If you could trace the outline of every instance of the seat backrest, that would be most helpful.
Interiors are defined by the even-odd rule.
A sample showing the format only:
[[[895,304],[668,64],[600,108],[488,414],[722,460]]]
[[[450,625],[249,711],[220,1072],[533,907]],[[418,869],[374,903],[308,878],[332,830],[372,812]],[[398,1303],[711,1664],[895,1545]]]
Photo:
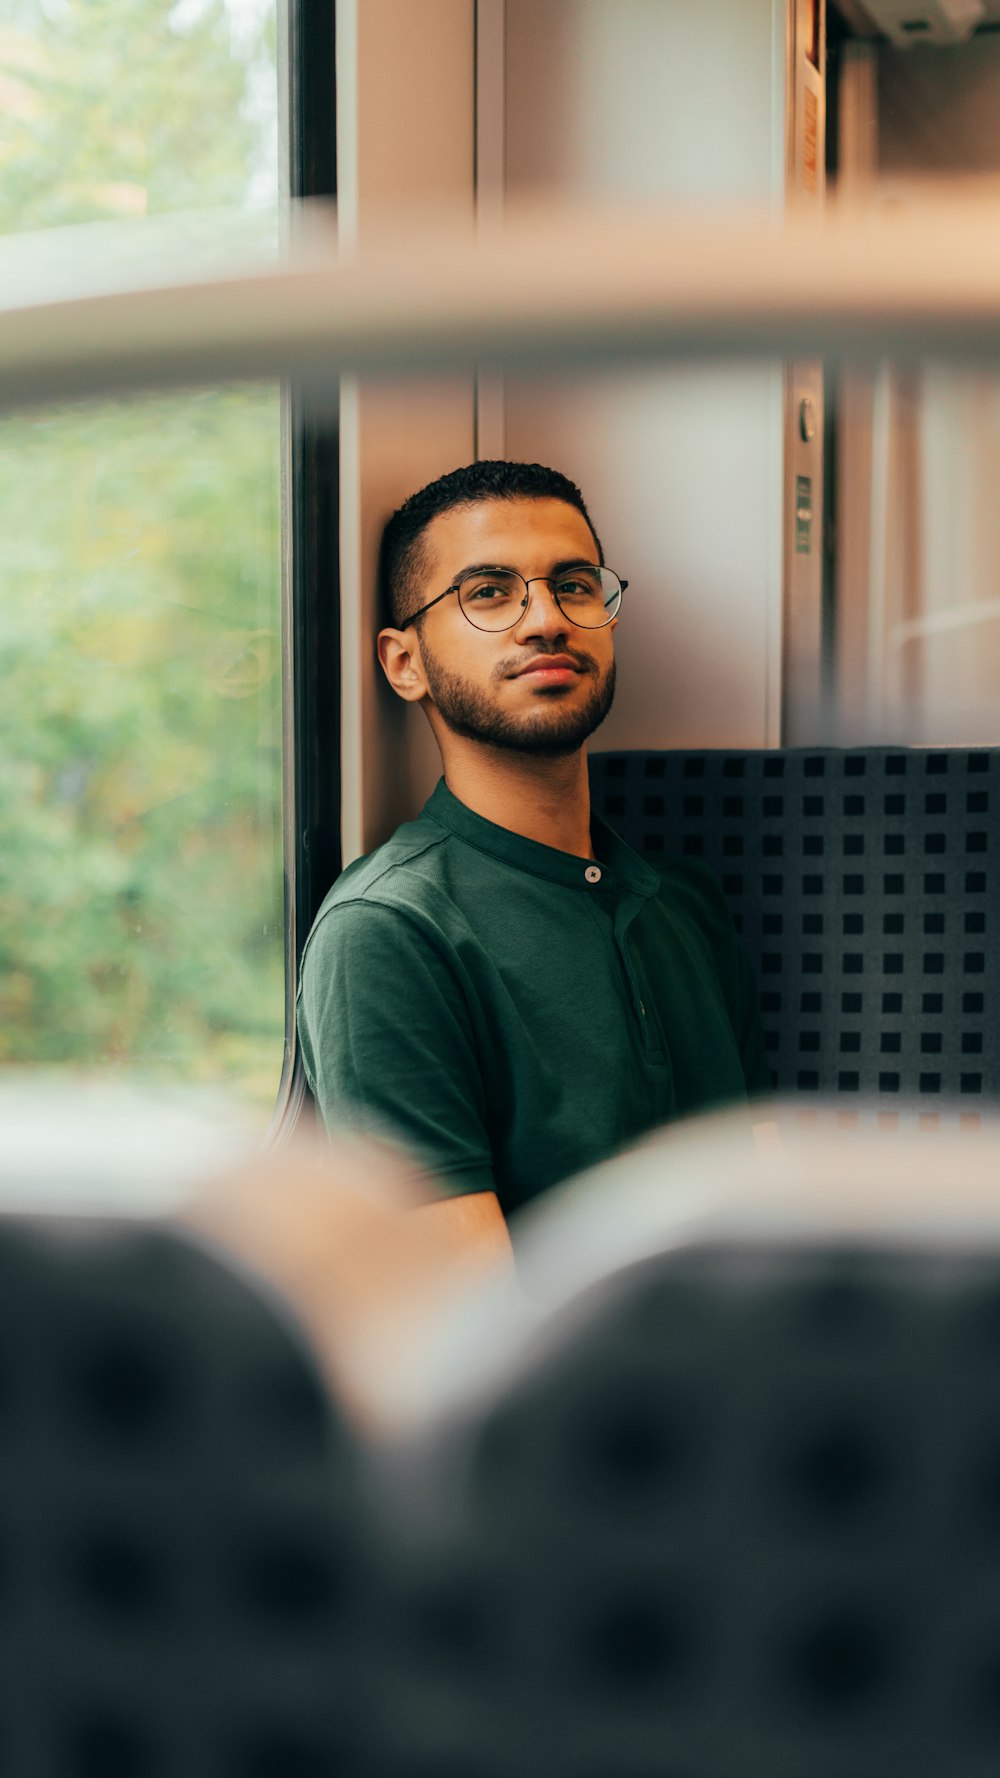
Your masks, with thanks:
[[[43,1778],[311,1778],[351,1770],[358,1691],[357,1616],[365,1595],[363,1514],[352,1443],[280,1301],[179,1234],[141,1224],[0,1217],[0,1658],[4,1679],[0,1732],[0,1771]]]
[[[1000,749],[803,749],[597,753],[590,760],[593,807],[637,850],[652,861],[672,855],[704,862],[721,882],[757,976],[766,1042],[775,1086],[781,1093],[840,1095],[845,1108],[877,1096],[884,1122],[897,1117],[977,1121],[980,1105],[1000,1099],[1000,945],[995,927],[1000,875]]]
[[[657,1253],[573,1302],[507,1384],[441,1431],[433,1474],[424,1460],[397,1474],[399,1556],[387,1567],[386,1670],[396,1676],[394,1707],[377,1725],[392,1778],[424,1773],[619,1778],[882,1778],[977,1778],[1000,1763],[1000,1613],[993,1576],[1000,1539],[1000,1456],[994,1410],[1000,1351],[1000,1264],[995,1254],[741,1243]],[[407,1544],[402,1530],[408,1511],[433,1522]]]

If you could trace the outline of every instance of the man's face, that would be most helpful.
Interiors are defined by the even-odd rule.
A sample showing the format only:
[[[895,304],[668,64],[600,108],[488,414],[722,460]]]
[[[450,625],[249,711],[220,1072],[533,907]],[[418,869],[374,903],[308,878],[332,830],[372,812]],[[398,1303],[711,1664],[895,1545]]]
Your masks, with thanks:
[[[615,682],[613,631],[617,621],[593,631],[574,625],[558,608],[549,588],[534,577],[558,575],[566,565],[598,562],[596,542],[586,521],[575,508],[557,499],[522,498],[514,500],[491,499],[451,510],[432,520],[424,535],[427,568],[420,601],[432,598],[470,569],[507,567],[531,582],[527,609],[513,628],[500,632],[480,631],[469,622],[454,595],[440,601],[425,617],[419,644],[432,709],[453,733],[494,746],[553,758],[575,753],[611,708]]]

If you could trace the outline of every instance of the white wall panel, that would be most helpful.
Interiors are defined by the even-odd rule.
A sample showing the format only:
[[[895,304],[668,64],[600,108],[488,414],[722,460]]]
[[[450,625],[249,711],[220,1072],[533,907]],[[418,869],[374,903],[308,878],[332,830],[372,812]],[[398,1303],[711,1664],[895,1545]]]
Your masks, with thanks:
[[[619,699],[596,741],[600,746],[757,745],[777,741],[780,718],[783,371],[778,367],[569,381],[507,381],[506,455],[552,463],[581,483],[612,564],[631,581],[619,631]],[[782,0],[506,0],[506,162],[508,201],[555,193],[571,201],[759,201],[781,210],[785,186],[786,8]]]

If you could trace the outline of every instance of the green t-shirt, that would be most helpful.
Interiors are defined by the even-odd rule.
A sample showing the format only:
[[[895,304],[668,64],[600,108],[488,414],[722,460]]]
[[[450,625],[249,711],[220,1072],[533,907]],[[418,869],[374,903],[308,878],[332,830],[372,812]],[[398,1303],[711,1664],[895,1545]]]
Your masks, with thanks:
[[[340,876],[323,903],[303,955],[297,1019],[306,1074],[327,1126],[359,1126],[396,1135],[432,1170],[446,1195],[495,1190],[506,1214],[549,1187],[605,1158],[660,1123],[770,1090],[752,978],[721,890],[702,867],[678,860],[653,869],[596,817],[591,825],[597,864],[522,837],[484,819],[459,802],[441,780],[420,815]]]

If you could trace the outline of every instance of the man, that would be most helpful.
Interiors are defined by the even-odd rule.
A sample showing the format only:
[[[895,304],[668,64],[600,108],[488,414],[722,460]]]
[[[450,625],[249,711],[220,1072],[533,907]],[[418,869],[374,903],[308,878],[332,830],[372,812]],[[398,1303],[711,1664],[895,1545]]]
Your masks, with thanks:
[[[598,1162],[658,1123],[767,1090],[769,1082],[752,983],[721,892],[703,869],[683,861],[653,870],[590,812],[585,743],[611,707],[615,684],[614,637],[624,585],[607,565],[580,491],[561,474],[537,465],[484,461],[446,475],[409,499],[389,521],[383,543],[383,590],[390,622],[377,637],[380,663],[396,694],[423,707],[441,752],[444,776],[420,815],[340,877],[323,904],[303,956],[298,1022],[306,1072],[325,1121],[393,1131],[430,1167],[443,1197],[435,1210],[460,1247],[506,1243],[505,1216],[551,1185]]]

